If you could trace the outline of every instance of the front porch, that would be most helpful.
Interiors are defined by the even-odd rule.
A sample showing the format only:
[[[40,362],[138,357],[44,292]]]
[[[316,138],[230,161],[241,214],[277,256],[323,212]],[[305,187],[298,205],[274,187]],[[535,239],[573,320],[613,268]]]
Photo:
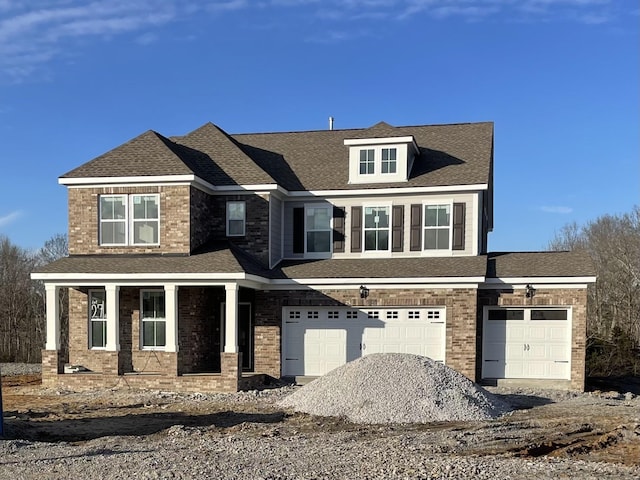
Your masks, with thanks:
[[[280,349],[264,348],[279,343],[279,319],[275,319],[256,325],[253,315],[257,307],[253,288],[239,282],[211,283],[204,285],[194,285],[170,283],[140,285],[108,283],[70,287],[69,342],[62,342],[57,298],[59,290],[66,285],[47,283],[47,342],[42,354],[43,361],[42,378],[45,386],[75,390],[98,388],[137,388],[192,392],[232,392],[258,387],[272,377],[280,377]],[[65,365],[78,366],[80,371],[65,374]],[[154,292],[154,301],[149,304],[147,292]],[[68,348],[61,349],[61,344],[67,344]]]

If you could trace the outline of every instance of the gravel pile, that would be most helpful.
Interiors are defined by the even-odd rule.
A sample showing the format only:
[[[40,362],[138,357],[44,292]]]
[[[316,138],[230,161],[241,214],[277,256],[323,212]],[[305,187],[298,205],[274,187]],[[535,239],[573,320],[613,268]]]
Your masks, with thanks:
[[[41,373],[41,363],[34,364],[24,363],[0,363],[0,372],[2,376],[10,376],[19,375],[36,374]]]
[[[406,354],[389,353],[368,355],[347,364],[306,385],[281,401],[280,406],[319,416],[332,416],[343,417],[352,422],[368,424],[397,423],[424,423],[438,421],[483,420],[495,418],[511,410],[510,406],[456,371],[426,357]]]

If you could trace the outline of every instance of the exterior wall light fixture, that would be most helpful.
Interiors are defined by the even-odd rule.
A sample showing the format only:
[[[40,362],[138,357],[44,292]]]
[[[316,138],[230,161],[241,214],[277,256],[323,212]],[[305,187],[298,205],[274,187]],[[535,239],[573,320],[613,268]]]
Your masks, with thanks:
[[[359,289],[360,297],[362,299],[366,299],[369,295],[369,290],[366,286],[362,285],[361,285]]]
[[[533,298],[536,292],[536,290],[531,284],[527,284],[525,288],[525,294],[526,298]]]

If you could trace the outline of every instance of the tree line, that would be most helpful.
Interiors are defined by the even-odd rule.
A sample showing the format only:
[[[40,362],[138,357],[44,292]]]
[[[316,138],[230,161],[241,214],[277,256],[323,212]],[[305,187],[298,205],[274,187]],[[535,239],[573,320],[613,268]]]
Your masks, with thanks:
[[[66,235],[58,234],[47,240],[42,248],[36,251],[29,251],[14,244],[5,236],[0,236],[0,362],[20,362],[37,363],[41,361],[41,351],[44,347],[46,336],[45,313],[45,294],[44,283],[30,280],[31,272],[42,266],[67,255],[68,248]],[[62,288],[59,297],[62,325],[68,324],[65,320],[68,314],[68,291]]]
[[[587,374],[593,376],[630,375],[640,375],[640,206],[635,205],[631,212],[619,215],[604,215],[582,226],[575,223],[568,224],[560,230],[549,244],[549,250],[582,250],[588,252],[596,269],[597,281],[588,291],[588,307]]]

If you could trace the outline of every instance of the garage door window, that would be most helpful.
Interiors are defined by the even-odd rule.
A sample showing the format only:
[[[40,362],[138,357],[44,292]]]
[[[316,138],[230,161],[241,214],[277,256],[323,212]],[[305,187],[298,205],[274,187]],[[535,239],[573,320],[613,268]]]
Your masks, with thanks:
[[[488,320],[524,320],[524,310],[520,309],[515,310],[515,309],[508,310],[504,309],[497,310],[488,310]]]
[[[567,310],[561,309],[557,309],[553,310],[549,309],[550,310],[531,310],[531,320],[567,320]]]

